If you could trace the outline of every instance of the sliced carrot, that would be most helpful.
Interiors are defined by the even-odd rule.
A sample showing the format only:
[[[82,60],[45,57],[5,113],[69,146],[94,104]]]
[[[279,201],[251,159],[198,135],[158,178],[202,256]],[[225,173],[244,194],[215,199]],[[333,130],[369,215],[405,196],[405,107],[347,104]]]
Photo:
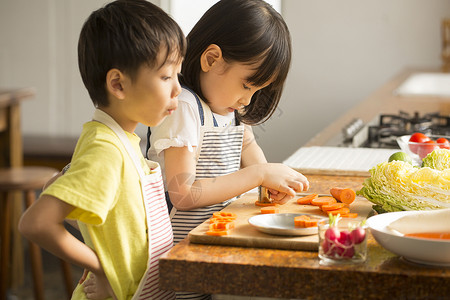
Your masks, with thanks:
[[[358,214],[356,213],[349,213],[341,215],[342,218],[354,218],[358,217]]]
[[[350,213],[350,212],[349,208],[346,207],[342,207],[342,208],[335,210],[333,210],[327,211],[327,214],[338,215],[336,214],[344,215]]]
[[[321,210],[325,212],[330,210],[334,210],[339,209],[345,207],[346,207],[347,204],[343,203],[331,203],[333,204],[329,204],[323,205],[321,206]]]
[[[355,199],[356,198],[356,194],[355,191],[349,188],[340,188],[336,187],[330,189],[330,194],[339,201],[347,204],[351,204]]]
[[[215,236],[221,236],[228,235],[229,233],[229,231],[225,230],[210,230],[206,231],[207,236],[208,235]]]
[[[318,221],[320,220],[316,219],[309,219],[311,220],[306,220],[304,226],[305,227],[314,227],[318,226]]]
[[[336,199],[330,196],[321,196],[323,197],[318,197],[314,199],[311,200],[311,204],[317,206],[327,205],[338,202],[336,200]]]
[[[213,217],[217,218],[224,217],[232,218],[236,218],[236,214],[235,213],[219,211],[220,212],[215,212],[213,213]]]
[[[213,217],[211,218],[210,219],[210,223],[221,222],[233,222],[237,219],[234,217]]]
[[[256,206],[260,206],[264,207],[265,206],[278,206],[278,204],[275,204],[270,202],[264,203],[266,202],[260,202],[258,199],[255,203]]]
[[[234,222],[218,222],[210,224],[209,229],[212,230],[229,230],[234,228]]]
[[[294,217],[294,225],[297,227],[305,227],[305,221],[310,220],[310,217],[306,215],[302,215]]]
[[[318,197],[318,194],[311,194],[303,197],[301,197],[297,199],[297,203],[302,205],[311,204],[311,200],[312,200]]]
[[[266,207],[261,207],[261,214],[272,214],[279,213],[279,208],[276,206],[264,206]]]

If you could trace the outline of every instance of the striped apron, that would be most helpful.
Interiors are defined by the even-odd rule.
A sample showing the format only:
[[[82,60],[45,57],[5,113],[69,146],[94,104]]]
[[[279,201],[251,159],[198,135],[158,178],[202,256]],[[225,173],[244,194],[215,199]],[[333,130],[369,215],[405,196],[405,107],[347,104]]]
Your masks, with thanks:
[[[207,178],[213,178],[229,174],[240,170],[241,154],[244,132],[244,125],[235,126],[231,125],[224,127],[219,127],[209,107],[195,94],[201,122],[200,139],[196,152],[196,180]],[[187,211],[180,211],[172,207],[170,214],[173,230],[175,244],[184,239],[190,231],[211,217],[213,213],[221,210],[236,199],[234,198],[220,203]],[[192,293],[181,293],[177,292],[177,299],[211,299],[211,295],[204,295]]]
[[[169,250],[173,245],[173,238],[172,229],[167,211],[163,182],[160,167],[156,162],[145,160],[152,172],[146,176],[135,151],[122,128],[107,114],[99,110],[96,110],[93,119],[104,124],[114,131],[121,141],[126,149],[135,166],[140,178],[146,215],[148,238],[149,243],[147,268],[145,273],[132,300],[154,299],[163,300],[175,299],[175,293],[171,291],[159,290],[159,259],[161,255]]]

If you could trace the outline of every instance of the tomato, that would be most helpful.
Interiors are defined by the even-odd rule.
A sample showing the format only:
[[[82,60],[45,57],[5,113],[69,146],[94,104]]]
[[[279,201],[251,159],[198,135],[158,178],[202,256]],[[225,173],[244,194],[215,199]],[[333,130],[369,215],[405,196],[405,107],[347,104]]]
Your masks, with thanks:
[[[409,142],[420,143],[424,143],[431,140],[430,139],[430,138],[424,134],[422,133],[417,132],[413,134],[412,134],[409,140]],[[409,147],[411,151],[412,152],[418,154],[419,145],[415,144],[410,144]]]
[[[421,160],[434,150],[440,147],[434,142],[436,141],[428,140],[422,145],[418,145],[417,155],[418,154],[419,156]]]
[[[450,142],[445,138],[438,138],[436,141],[436,142],[440,148],[450,149]]]

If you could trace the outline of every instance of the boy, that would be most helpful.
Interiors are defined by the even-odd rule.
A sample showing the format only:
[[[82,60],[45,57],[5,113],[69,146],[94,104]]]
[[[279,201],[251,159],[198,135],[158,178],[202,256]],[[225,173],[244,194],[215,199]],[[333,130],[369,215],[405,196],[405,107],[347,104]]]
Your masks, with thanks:
[[[136,293],[154,299],[173,299],[173,292],[158,290],[158,258],[171,247],[173,238],[164,197],[159,166],[154,163],[149,167],[142,154],[139,146],[140,138],[133,133],[139,122],[147,126],[156,126],[177,107],[177,95],[182,91],[177,78],[185,51],[186,44],[182,31],[174,21],[158,7],[144,0],[117,0],[92,13],[86,21],[81,30],[78,47],[79,68],[83,81],[96,108],[94,120],[85,124],[72,158],[70,169],[47,188],[38,200],[23,215],[19,225],[21,233],[55,255],[89,271],[87,282],[96,283],[84,286],[78,285],[73,294],[73,299],[99,299],[109,297],[120,299],[130,299]],[[85,243],[80,242],[63,227],[64,218],[77,220]]]

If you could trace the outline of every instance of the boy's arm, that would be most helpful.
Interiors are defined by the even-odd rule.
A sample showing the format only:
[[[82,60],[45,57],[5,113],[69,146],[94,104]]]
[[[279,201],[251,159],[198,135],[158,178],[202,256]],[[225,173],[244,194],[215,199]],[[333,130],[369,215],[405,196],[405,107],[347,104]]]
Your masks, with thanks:
[[[71,234],[66,230],[63,223],[65,218],[74,208],[74,207],[52,196],[47,195],[43,195],[29,208],[25,212],[22,217],[19,224],[19,231],[28,239],[34,242],[51,253],[60,258],[90,271],[98,275],[105,276],[99,260],[95,252],[90,248]]]

